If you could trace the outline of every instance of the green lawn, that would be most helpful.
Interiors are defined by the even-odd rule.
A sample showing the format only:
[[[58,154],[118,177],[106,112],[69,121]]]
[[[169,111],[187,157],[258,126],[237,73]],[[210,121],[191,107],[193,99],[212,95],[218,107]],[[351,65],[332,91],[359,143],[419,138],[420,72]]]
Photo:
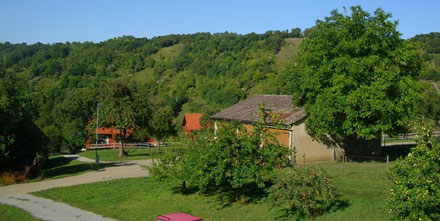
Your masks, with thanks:
[[[50,156],[43,168],[42,176],[30,181],[40,181],[43,179],[55,179],[67,177],[76,175],[101,169],[113,165],[112,163],[106,163],[98,165],[91,163],[82,162],[62,157],[61,155],[54,155]]]
[[[23,220],[30,221],[36,221],[40,219],[38,219],[30,215],[30,214],[23,210],[13,206],[2,204],[0,204],[0,221],[13,221],[11,220],[18,221],[25,221]]]
[[[124,149],[128,152],[128,156],[121,157],[121,158],[117,157],[118,153],[118,149],[114,149],[98,150],[98,153],[100,161],[124,161],[133,160],[150,159],[154,157],[157,153],[157,148],[153,147],[149,149],[140,149],[128,148]],[[86,150],[88,151],[80,152],[79,155],[85,157],[92,159],[95,159],[95,150]],[[160,147],[163,148],[167,148],[165,147]]]
[[[184,195],[174,192],[172,185],[165,183],[159,183],[147,178],[135,178],[88,184],[70,187],[52,189],[35,193],[35,195],[62,201],[77,207],[120,220],[152,220],[156,215],[179,211],[187,212],[202,217],[206,220],[269,220],[282,219],[282,213],[276,209],[270,209],[268,204],[263,200],[256,203],[236,203],[228,204],[220,201],[214,196],[205,196],[197,194]],[[315,165],[325,169],[333,178],[338,191],[341,195],[339,201],[339,207],[317,219],[319,220],[389,220],[390,218],[385,207],[385,200],[387,196],[389,183],[386,178],[386,163],[369,162],[365,163],[353,163],[345,163],[344,169],[341,163],[328,163]]]
[[[345,164],[343,168],[342,163],[332,163],[319,165],[324,168],[333,179],[341,200],[343,202],[345,201],[346,205],[317,219],[318,220],[390,220],[391,218],[386,207],[385,201],[388,194],[390,182],[388,180],[386,176],[387,170],[386,163],[372,162],[367,162],[359,163],[351,162]]]

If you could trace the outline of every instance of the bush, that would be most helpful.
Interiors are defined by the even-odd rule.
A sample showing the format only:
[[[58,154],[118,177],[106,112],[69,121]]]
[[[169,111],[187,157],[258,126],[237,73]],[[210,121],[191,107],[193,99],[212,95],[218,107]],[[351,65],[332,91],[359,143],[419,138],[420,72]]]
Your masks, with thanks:
[[[394,185],[390,191],[390,196],[388,200],[388,205],[391,213],[400,219],[417,220],[440,220],[440,144],[439,139],[431,137],[431,131],[423,124],[417,132],[422,136],[418,139],[416,147],[412,148],[410,154],[405,159],[399,159],[390,171],[389,176]]]
[[[296,168],[285,173],[280,174],[274,181],[274,185],[270,187],[268,200],[271,202],[274,207],[278,207],[285,212],[286,216],[292,216],[297,219],[307,217],[315,217],[320,215],[329,210],[336,201],[336,197],[332,181],[326,175],[323,170],[311,167],[307,168]]]

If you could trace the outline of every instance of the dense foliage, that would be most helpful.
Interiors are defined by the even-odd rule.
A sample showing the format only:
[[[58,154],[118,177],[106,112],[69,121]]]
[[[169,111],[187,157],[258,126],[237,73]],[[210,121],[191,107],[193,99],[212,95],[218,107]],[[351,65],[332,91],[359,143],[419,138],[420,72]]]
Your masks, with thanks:
[[[141,142],[147,140],[149,131],[151,135],[150,123],[151,124],[152,109],[149,97],[144,93],[135,87],[130,87],[123,82],[119,81],[110,81],[102,90],[101,98],[102,102],[97,105],[101,105],[101,115],[103,120],[104,126],[108,127],[112,126],[119,131],[117,140],[121,141],[118,156],[121,157],[124,155],[123,145],[129,136],[136,130],[148,132],[142,137],[138,132],[136,138],[141,138]]]
[[[297,44],[286,43],[287,40],[303,36],[299,28],[291,31],[269,31],[263,34],[254,34],[240,35],[232,33],[201,33],[186,35],[170,35],[149,39],[124,36],[98,43],[84,42],[72,42],[49,44],[20,44],[0,43],[0,78],[4,78],[5,74],[20,76],[26,81],[28,86],[40,88],[44,98],[38,108],[39,113],[34,121],[49,139],[50,151],[68,150],[76,151],[83,147],[90,132],[88,126],[91,116],[96,116],[96,107],[99,102],[104,102],[105,97],[101,93],[114,80],[123,81],[128,87],[133,88],[149,98],[152,106],[151,118],[167,121],[171,116],[175,123],[171,125],[157,124],[151,125],[157,133],[149,133],[145,130],[135,136],[140,139],[150,136],[161,138],[173,133],[175,125],[179,125],[184,112],[202,112],[210,114],[236,103],[250,94],[259,93],[274,93],[281,92],[277,82],[285,66],[295,58]],[[105,115],[101,114],[103,120]]]
[[[419,138],[417,142],[417,146],[411,149],[411,153],[406,158],[398,160],[391,170],[389,176],[394,185],[390,192],[390,196],[388,201],[388,205],[391,213],[400,219],[413,220],[440,220],[440,142],[438,137],[432,137],[432,132],[426,124],[420,124],[418,130]]]
[[[440,95],[436,90],[432,83],[424,83],[423,86],[424,91],[423,89],[422,95],[423,99],[416,103],[415,106],[416,117],[414,118],[419,120],[422,119],[428,119],[434,122],[436,128],[440,127]]]
[[[199,133],[195,143],[190,143],[182,149],[172,150],[163,156],[150,170],[154,178],[165,178],[170,177],[175,181],[180,182],[183,186],[184,190],[190,187],[195,187],[202,192],[219,191],[224,194],[228,194],[234,200],[243,199],[242,197],[248,196],[265,188],[267,182],[273,174],[273,169],[278,166],[285,166],[288,162],[288,149],[281,146],[261,123],[257,124],[249,131],[242,127],[231,124],[222,123],[214,137],[211,131],[204,134]]]
[[[420,97],[416,81],[423,70],[422,61],[416,50],[416,46],[400,38],[401,34],[396,29],[397,23],[389,20],[391,15],[378,8],[373,14],[363,11],[360,6],[350,8],[351,12],[347,14],[342,14],[337,11],[333,11],[330,16],[316,22],[316,26],[311,28],[307,37],[300,45],[298,68],[294,69],[290,77],[290,84],[297,104],[304,105],[307,116],[306,123],[307,129],[319,139],[340,143],[347,139],[369,139],[378,138],[382,132],[389,134],[401,133],[407,131],[412,112],[413,103]]]
[[[310,167],[298,167],[278,175],[273,184],[268,191],[269,193],[269,200],[274,207],[280,208],[285,212],[286,216],[292,216],[298,219],[306,217],[315,217],[322,214],[330,209],[336,201],[336,196],[332,182],[324,172],[322,169]]]
[[[428,71],[427,79],[439,81],[440,79],[440,33],[436,32],[434,32],[427,34],[423,34],[417,35],[411,39],[411,40],[420,44],[421,46],[421,52],[422,56],[427,63]]]
[[[38,91],[34,91],[33,88],[28,87],[25,82],[18,78],[9,75],[0,80],[0,172],[7,170],[15,170],[33,166],[42,158],[47,157],[47,140],[44,135],[35,124],[34,121],[38,113],[38,100],[41,96]]]

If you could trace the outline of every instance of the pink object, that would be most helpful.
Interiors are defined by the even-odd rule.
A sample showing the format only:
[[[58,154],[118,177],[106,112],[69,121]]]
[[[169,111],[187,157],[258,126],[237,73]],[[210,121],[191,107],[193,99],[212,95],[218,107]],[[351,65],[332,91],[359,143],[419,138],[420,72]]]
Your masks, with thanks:
[[[155,221],[202,221],[202,218],[194,216],[190,214],[178,212],[176,213],[169,214],[163,215],[161,215],[155,218]]]

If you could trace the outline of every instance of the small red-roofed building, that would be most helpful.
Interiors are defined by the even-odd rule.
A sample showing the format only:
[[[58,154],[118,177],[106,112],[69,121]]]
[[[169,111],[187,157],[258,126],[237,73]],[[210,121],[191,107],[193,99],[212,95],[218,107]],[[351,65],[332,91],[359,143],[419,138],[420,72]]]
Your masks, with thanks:
[[[120,133],[118,129],[116,129],[112,126],[110,127],[102,127],[98,128],[98,136],[99,138],[98,143],[98,148],[112,148],[114,149],[119,147],[119,143],[118,138]],[[90,134],[86,142],[86,149],[90,149],[95,147],[95,143],[92,143],[94,138]],[[129,137],[133,132],[133,130],[128,130],[126,133],[126,137]],[[93,132],[94,135],[96,132],[96,128]]]
[[[202,113],[185,113],[182,123],[182,129],[185,135],[189,137],[193,140],[195,139],[195,133],[203,128],[200,124],[200,120],[203,115]]]

